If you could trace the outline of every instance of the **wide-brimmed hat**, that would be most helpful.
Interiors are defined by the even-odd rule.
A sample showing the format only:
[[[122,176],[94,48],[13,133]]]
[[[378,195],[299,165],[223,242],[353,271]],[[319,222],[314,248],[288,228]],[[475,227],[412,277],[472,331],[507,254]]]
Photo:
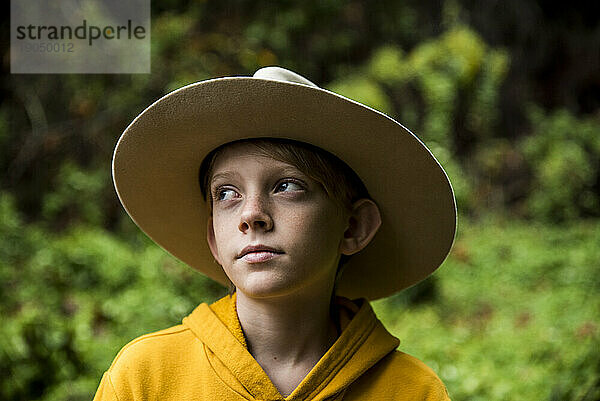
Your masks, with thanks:
[[[365,105],[319,87],[297,74],[279,67],[267,67],[257,71],[253,77],[227,77],[207,80],[188,85],[165,95],[139,114],[123,133],[116,146],[113,158],[113,181],[122,204],[135,223],[153,240],[172,255],[218,282],[227,283],[227,277],[221,267],[215,263],[206,240],[208,211],[203,199],[198,181],[199,168],[206,155],[220,145],[247,138],[285,138],[315,145],[335,155],[349,165],[362,180],[381,211],[382,225],[370,244],[350,259],[338,284],[338,294],[352,298],[363,297],[374,299],[385,297],[414,284],[429,276],[445,259],[453,243],[456,226],[456,208],[452,187],[443,169],[428,149],[417,137],[395,120]]]

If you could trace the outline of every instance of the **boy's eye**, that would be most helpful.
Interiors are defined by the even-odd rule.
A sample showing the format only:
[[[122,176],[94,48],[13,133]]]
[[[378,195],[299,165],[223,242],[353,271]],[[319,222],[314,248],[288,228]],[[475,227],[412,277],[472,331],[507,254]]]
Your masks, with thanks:
[[[216,200],[228,200],[233,199],[237,194],[236,190],[231,189],[223,188],[221,189],[217,189],[216,193],[215,191],[215,196]]]
[[[298,183],[294,181],[284,181],[277,185],[276,189],[279,193],[280,190],[281,192],[294,191],[303,190],[304,188]]]

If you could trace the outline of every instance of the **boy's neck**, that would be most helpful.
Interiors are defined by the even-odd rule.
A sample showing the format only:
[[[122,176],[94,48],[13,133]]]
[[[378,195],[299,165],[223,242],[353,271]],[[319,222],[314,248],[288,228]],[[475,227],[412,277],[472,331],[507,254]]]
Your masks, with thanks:
[[[331,296],[324,292],[320,297],[315,295],[302,297],[295,296],[261,299],[251,298],[238,291],[236,301],[238,317],[247,341],[249,351],[265,371],[281,394],[285,396],[291,393],[331,346],[339,334],[331,317],[330,310]]]

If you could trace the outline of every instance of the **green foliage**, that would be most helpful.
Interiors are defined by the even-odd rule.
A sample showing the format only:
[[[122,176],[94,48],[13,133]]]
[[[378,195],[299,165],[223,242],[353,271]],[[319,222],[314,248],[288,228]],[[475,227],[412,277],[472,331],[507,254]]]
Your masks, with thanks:
[[[488,47],[478,34],[464,25],[455,25],[438,37],[423,42],[407,53],[395,45],[385,45],[375,50],[367,62],[334,81],[328,88],[395,116],[423,139],[445,168],[453,184],[460,212],[479,212],[485,209],[512,206],[517,213],[538,219],[553,221],[571,220],[583,216],[600,216],[600,166],[597,162],[600,158],[600,123],[596,117],[579,118],[566,111],[560,111],[547,115],[538,108],[528,114],[532,133],[520,141],[511,141],[497,131],[500,90],[508,71],[509,57],[505,51]],[[528,170],[533,175],[531,180],[526,179]]]
[[[331,83],[328,87],[331,91],[345,95],[345,96],[362,103],[384,113],[390,114],[392,110],[389,99],[381,87],[375,82],[367,77],[358,75],[346,77],[338,82]]]
[[[376,309],[384,322],[402,340],[400,349],[422,359],[437,372],[446,384],[453,399],[462,400],[586,400],[596,399],[600,393],[600,328],[599,324],[600,300],[595,296],[600,290],[600,225],[597,221],[560,227],[488,218],[477,225],[463,221],[457,241],[450,257],[436,275],[439,296],[435,301],[405,309],[391,298],[376,303]]]
[[[58,234],[52,234],[45,230],[22,222],[10,197],[3,193],[0,197],[0,311],[4,321],[0,328],[0,369],[3,373],[0,383],[0,399],[23,400],[37,399],[46,400],[88,400],[98,384],[101,375],[122,346],[136,336],[176,324],[200,302],[212,300],[223,293],[223,288],[179,263],[140,234],[138,240],[127,243],[100,229],[80,225]]]
[[[447,171],[453,184],[460,210],[467,210],[474,205],[473,175],[466,174],[458,156],[457,139],[465,129],[482,142],[492,136],[498,116],[497,110],[499,89],[508,70],[508,57],[505,52],[489,48],[475,32],[464,26],[457,25],[437,38],[430,39],[406,53],[395,45],[385,45],[375,50],[366,65],[358,68],[354,74],[347,74],[329,85],[329,89],[383,111],[399,119],[425,141]],[[464,121],[463,125],[457,126],[456,121]]]
[[[102,194],[105,188],[109,185],[108,181],[109,177],[106,173],[109,167],[88,171],[82,169],[70,161],[65,161],[56,177],[56,183],[53,191],[45,195],[42,210],[42,216],[45,221],[55,222],[62,220],[72,224],[83,222],[95,225],[103,225]]]
[[[453,122],[460,112],[457,107],[462,98],[466,98],[466,123],[479,137],[489,136],[496,120],[497,94],[508,69],[508,56],[504,52],[489,48],[476,33],[467,27],[458,26],[446,32],[438,38],[431,39],[419,45],[406,55],[398,47],[386,46],[376,51],[369,62],[366,73],[382,85],[393,90],[392,95],[398,107],[396,111],[402,121],[414,121],[413,113],[423,104],[422,114],[418,120],[421,124],[411,126],[430,143],[434,142],[452,151],[455,150]],[[405,95],[410,87],[418,89],[418,96],[412,99]],[[405,116],[405,109],[409,110],[409,115]]]
[[[594,117],[579,119],[564,110],[547,115],[537,108],[531,111],[531,122],[534,134],[524,140],[523,149],[529,160],[533,175],[532,190],[528,200],[529,210],[534,217],[554,221],[569,220],[584,214],[600,215],[600,205],[597,194],[600,177],[600,120]]]

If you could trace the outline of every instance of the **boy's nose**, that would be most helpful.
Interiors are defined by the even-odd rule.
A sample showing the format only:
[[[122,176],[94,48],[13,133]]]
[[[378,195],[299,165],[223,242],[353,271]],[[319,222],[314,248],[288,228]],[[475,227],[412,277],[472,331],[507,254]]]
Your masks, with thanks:
[[[245,202],[240,219],[239,230],[245,233],[249,230],[257,230],[270,231],[273,227],[273,221],[267,210],[263,200],[259,196],[245,199]]]

